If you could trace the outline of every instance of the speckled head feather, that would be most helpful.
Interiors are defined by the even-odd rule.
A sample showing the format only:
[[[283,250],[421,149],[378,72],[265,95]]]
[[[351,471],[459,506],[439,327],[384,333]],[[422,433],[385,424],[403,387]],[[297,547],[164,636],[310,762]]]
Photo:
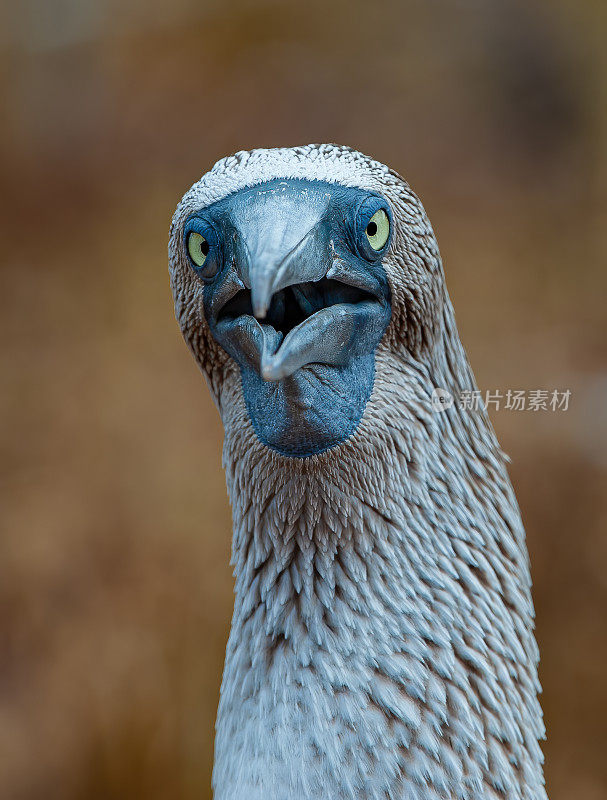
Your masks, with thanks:
[[[173,218],[169,248],[171,281],[177,318],[184,337],[208,381],[225,426],[224,461],[234,520],[233,555],[236,599],[219,704],[213,781],[216,800],[350,800],[474,799],[543,800],[542,755],[537,741],[543,737],[528,561],[519,513],[496,437],[483,410],[462,410],[457,403],[441,412],[432,409],[432,392],[437,387],[455,394],[477,388],[457,333],[435,237],[420,201],[400,177],[385,166],[351,149],[333,145],[309,145],[304,147],[241,152],[220,161],[185,194]],[[359,415],[338,443],[296,458],[263,439],[256,416],[265,412],[246,385],[246,362],[226,352],[208,318],[214,279],[202,280],[190,262],[184,233],[189,220],[242,196],[242,191],[275,181],[316,182],[381,197],[391,215],[391,238],[376,266],[389,285],[389,324],[371,354],[372,378]],[[317,405],[332,401],[335,385],[300,400],[285,394],[292,440],[300,414],[325,414]],[[322,384],[341,381],[343,354],[335,373],[319,373],[313,364],[298,368],[293,377]],[[333,266],[345,263],[330,232]],[[348,193],[334,200],[329,188],[327,204],[347,203]],[[293,378],[267,384],[276,392]],[[236,254],[215,278],[238,264]],[[344,213],[339,211],[331,225],[343,225]],[[296,182],[296,203],[305,203]],[[233,226],[234,242],[242,230]]]

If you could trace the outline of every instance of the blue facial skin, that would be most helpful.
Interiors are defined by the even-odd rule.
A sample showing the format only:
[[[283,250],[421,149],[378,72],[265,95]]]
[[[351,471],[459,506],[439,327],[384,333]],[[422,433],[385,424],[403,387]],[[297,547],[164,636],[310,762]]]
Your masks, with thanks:
[[[382,259],[389,246],[390,236],[382,250],[374,251],[364,231],[375,211],[383,208],[391,221],[390,205],[380,195],[360,189],[307,180],[275,180],[237,192],[189,217],[184,228],[184,249],[188,253],[188,238],[193,231],[203,236],[208,244],[208,254],[202,268],[189,261],[202,282],[204,311],[213,337],[239,365],[245,402],[255,432],[263,444],[286,456],[303,458],[322,452],[346,440],[357,428],[373,388],[375,373],[375,351],[386,330],[391,316],[391,294]],[[264,363],[287,358],[303,360],[301,367],[285,369],[288,374],[270,379],[262,377]],[[267,313],[255,319],[252,304],[266,297]]]

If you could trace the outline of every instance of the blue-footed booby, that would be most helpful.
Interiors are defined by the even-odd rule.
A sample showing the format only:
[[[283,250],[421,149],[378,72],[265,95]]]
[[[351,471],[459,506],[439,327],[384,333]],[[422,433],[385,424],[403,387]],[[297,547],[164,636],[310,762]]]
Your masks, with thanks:
[[[454,398],[477,388],[458,334],[435,236],[420,200],[396,172],[350,148],[333,145],[242,151],[220,161],[186,192],[173,217],[169,243],[170,275],[177,319],[186,342],[209,384],[225,428],[223,457],[232,509],[235,604],[218,709],[213,784],[215,800],[545,800],[540,740],[543,736],[529,567],[523,527],[503,455],[485,411],[449,401],[437,407],[433,397]]]

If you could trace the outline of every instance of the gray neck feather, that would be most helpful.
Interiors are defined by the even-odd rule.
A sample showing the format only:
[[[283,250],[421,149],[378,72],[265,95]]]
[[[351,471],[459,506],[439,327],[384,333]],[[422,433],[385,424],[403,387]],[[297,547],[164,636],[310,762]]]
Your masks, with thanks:
[[[519,513],[495,436],[484,413],[457,410],[438,414],[431,412],[429,398],[433,385],[455,390],[476,388],[446,304],[446,346],[436,348],[430,367],[404,353],[397,357],[386,346],[378,352],[375,390],[358,431],[348,442],[333,451],[307,459],[285,459],[258,444],[236,388],[219,400],[226,431],[224,458],[234,520],[233,559],[236,597],[218,713],[214,784],[216,800],[272,800],[438,798],[545,798],[538,741],[544,734],[539,706],[529,569]]]

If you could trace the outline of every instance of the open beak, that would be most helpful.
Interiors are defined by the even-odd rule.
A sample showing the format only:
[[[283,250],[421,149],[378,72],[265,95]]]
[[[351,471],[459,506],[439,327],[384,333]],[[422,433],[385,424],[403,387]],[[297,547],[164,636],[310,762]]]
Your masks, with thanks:
[[[369,342],[376,343],[383,333],[386,323],[386,302],[380,285],[369,270],[361,269],[336,255],[324,206],[299,206],[297,214],[289,203],[273,206],[271,216],[267,204],[253,203],[236,222],[231,247],[231,266],[212,296],[209,309],[211,326],[218,341],[238,362],[245,362],[256,370],[265,381],[281,381],[308,364],[346,365],[359,355],[369,351]]]

